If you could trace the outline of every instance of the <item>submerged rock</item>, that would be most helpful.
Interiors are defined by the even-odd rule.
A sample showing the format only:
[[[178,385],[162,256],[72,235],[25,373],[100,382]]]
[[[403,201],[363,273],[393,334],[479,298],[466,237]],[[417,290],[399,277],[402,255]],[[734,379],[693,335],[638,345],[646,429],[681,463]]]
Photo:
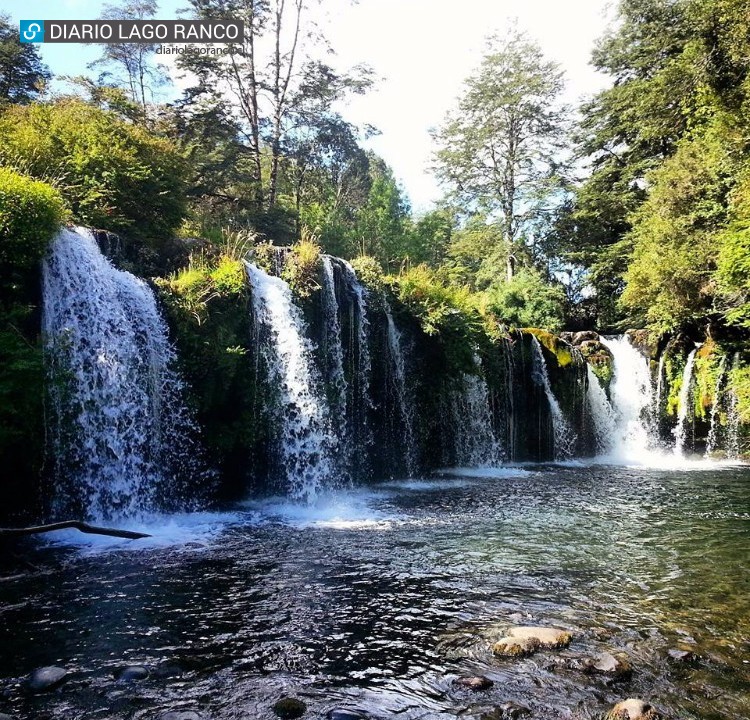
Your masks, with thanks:
[[[464,677],[460,677],[454,680],[452,684],[461,686],[471,690],[482,691],[489,689],[494,685],[493,681],[484,676],[466,676]]]
[[[516,720],[530,714],[531,710],[527,707],[514,702],[509,702],[495,708],[491,711],[483,714],[480,720]]]
[[[148,669],[142,666],[129,666],[122,669],[116,673],[117,680],[124,681],[134,681],[146,679],[149,675]]]
[[[627,657],[622,654],[614,655],[608,652],[604,652],[592,658],[587,658],[584,662],[584,670],[590,673],[605,675],[617,679],[628,679],[632,674],[632,667]]]
[[[634,699],[630,698],[615,705],[610,712],[605,715],[605,720],[659,720],[660,716],[652,706],[640,699]]]
[[[46,666],[35,670],[29,675],[26,682],[26,686],[31,692],[38,693],[54,690],[65,682],[68,676],[68,672],[63,668],[52,666]]]
[[[344,709],[332,709],[327,715],[327,720],[367,720],[368,716],[356,710]]]
[[[284,697],[277,701],[273,706],[273,710],[276,715],[283,720],[293,720],[300,717],[305,713],[307,708],[304,702],[296,698]]]

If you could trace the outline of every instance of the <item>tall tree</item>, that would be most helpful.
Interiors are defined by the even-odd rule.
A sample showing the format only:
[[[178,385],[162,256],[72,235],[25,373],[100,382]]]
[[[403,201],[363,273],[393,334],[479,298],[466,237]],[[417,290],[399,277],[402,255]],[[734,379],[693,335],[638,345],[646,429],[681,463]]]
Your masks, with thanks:
[[[479,68],[465,83],[465,89],[456,109],[449,113],[443,125],[434,135],[439,148],[436,154],[436,168],[439,179],[448,186],[457,200],[473,213],[479,212],[497,218],[510,249],[507,255],[507,278],[511,279],[522,254],[523,235],[542,219],[548,217],[556,201],[562,175],[566,110],[559,101],[564,79],[558,65],[545,59],[539,46],[523,34],[514,30],[504,39],[493,37],[488,42],[488,49]]]
[[[316,132],[315,126],[332,118],[334,102],[349,92],[364,92],[371,84],[369,69],[362,67],[355,68],[350,74],[337,72],[328,64],[311,58],[310,51],[314,45],[327,47],[327,43],[316,31],[309,17],[310,3],[306,0],[189,0],[195,16],[206,19],[240,19],[244,21],[244,36],[229,55],[209,57],[187,54],[181,57],[181,65],[197,77],[198,84],[188,92],[196,100],[216,95],[216,88],[225,88],[232,98],[245,150],[251,161],[251,179],[258,211],[272,211],[278,202],[282,161],[293,154],[308,132]]]
[[[155,63],[156,51],[160,43],[104,43],[101,57],[89,65],[90,70],[99,67],[109,68],[99,78],[100,85],[109,83],[126,90],[132,102],[137,103],[145,113],[148,103],[153,100],[154,90],[168,81],[164,69]],[[155,0],[122,0],[121,4],[108,4],[103,7],[102,18],[109,20],[141,20],[155,18],[159,7]]]
[[[21,43],[18,30],[7,15],[0,14],[0,105],[4,102],[17,103],[27,103],[37,98],[44,85],[50,78],[49,70],[42,63],[35,45]]]

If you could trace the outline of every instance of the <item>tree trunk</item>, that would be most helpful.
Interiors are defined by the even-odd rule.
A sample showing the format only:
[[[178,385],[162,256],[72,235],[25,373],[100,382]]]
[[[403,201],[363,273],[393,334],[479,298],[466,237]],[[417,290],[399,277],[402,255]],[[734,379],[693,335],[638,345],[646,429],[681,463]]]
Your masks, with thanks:
[[[94,534],[131,539],[138,539],[152,537],[148,534],[132,531],[118,529],[93,526],[83,522],[71,520],[37,526],[21,528],[0,528],[0,539],[8,537],[18,537],[44,533],[62,529],[72,528],[87,534]]]

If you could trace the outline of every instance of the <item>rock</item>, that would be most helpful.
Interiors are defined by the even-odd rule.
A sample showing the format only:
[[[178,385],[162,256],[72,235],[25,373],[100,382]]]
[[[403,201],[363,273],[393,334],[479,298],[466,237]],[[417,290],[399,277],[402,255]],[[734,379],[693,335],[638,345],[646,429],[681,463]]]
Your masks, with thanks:
[[[159,720],[203,720],[202,716],[194,711],[169,711],[159,716]]]
[[[657,720],[661,717],[652,706],[639,699],[628,699],[615,705],[610,712],[605,715],[605,720]]]
[[[695,662],[697,658],[693,652],[677,648],[673,648],[668,651],[669,658],[677,662],[690,663]]]
[[[502,657],[524,657],[532,654],[539,649],[540,645],[539,641],[534,638],[520,638],[508,636],[502,638],[494,644],[492,651],[495,656]]]
[[[626,679],[632,675],[632,667],[629,661],[625,655],[621,654],[614,655],[608,652],[603,652],[595,657],[587,659],[584,663],[584,668],[587,672],[605,675],[618,679]]]
[[[279,700],[274,704],[273,709],[274,713],[283,720],[293,720],[300,717],[305,713],[307,708],[304,702],[296,698],[284,697]]]
[[[116,678],[121,681],[134,681],[146,679],[149,675],[149,671],[143,666],[129,666],[124,668],[116,673]]]
[[[63,668],[52,666],[35,669],[27,678],[26,685],[31,692],[38,693],[49,691],[55,689],[65,682],[68,676],[68,672]]]
[[[564,331],[559,334],[560,339],[572,345],[573,343],[573,338],[576,333],[568,331]]]
[[[516,720],[530,714],[531,710],[527,707],[513,702],[509,702],[495,708],[491,711],[482,715],[480,720]]]
[[[484,676],[466,676],[457,678],[453,682],[454,685],[459,685],[468,689],[476,691],[482,691],[487,690],[493,686],[493,681]]]
[[[558,628],[546,627],[524,626],[515,626],[510,629],[509,636],[513,638],[524,639],[532,639],[537,641],[541,649],[558,649],[567,647],[570,644],[572,637],[571,633]]]
[[[572,345],[576,346],[580,345],[584,342],[588,341],[592,341],[599,342],[600,338],[599,334],[593,331],[582,331],[574,333],[572,340]]]
[[[344,709],[332,709],[327,715],[327,720],[367,720],[368,716],[356,710]]]

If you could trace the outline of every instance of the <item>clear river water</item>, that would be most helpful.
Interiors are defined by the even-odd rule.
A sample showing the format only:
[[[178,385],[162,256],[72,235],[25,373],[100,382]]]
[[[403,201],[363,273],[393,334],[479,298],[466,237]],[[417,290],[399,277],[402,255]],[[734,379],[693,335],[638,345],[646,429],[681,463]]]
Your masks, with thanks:
[[[625,697],[643,697],[671,718],[750,718],[750,468],[697,463],[662,469],[577,464],[519,467],[388,483],[320,499],[314,507],[270,501],[229,508],[220,513],[172,516],[145,522],[156,537],[143,541],[92,540],[66,531],[47,541],[33,540],[0,555],[0,710],[20,720],[150,720],[169,710],[193,710],[208,720],[273,719],[273,704],[284,695],[305,701],[307,718],[324,718],[336,707],[357,710],[371,718],[501,718],[528,709],[528,718],[594,718]],[[555,625],[574,633],[570,648],[509,660],[492,657],[491,647],[507,627],[519,624]],[[581,672],[580,660],[602,651],[626,653],[634,669],[631,679],[615,681]],[[21,681],[34,667],[56,664],[70,670],[70,679],[57,691],[36,696],[25,693]],[[495,681],[490,691],[472,692],[452,684],[456,676],[480,674]],[[136,683],[115,680],[119,668],[133,664],[148,667],[149,677]],[[676,648],[692,651],[693,661],[675,660],[668,653]]]

